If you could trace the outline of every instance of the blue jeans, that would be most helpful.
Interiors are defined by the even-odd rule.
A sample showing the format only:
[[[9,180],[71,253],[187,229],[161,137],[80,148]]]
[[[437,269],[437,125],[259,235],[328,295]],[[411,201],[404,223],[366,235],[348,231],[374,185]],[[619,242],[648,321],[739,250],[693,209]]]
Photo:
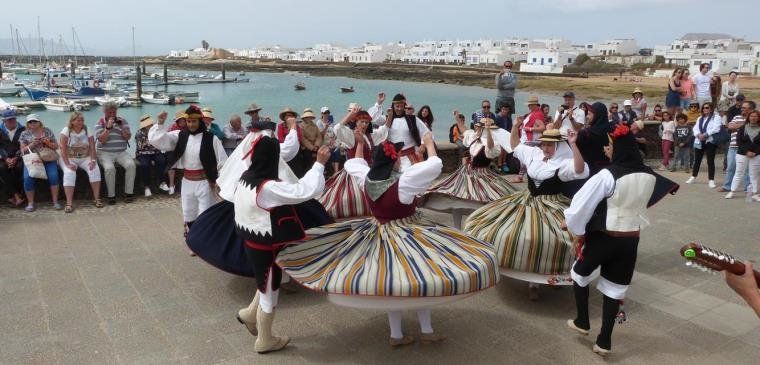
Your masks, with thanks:
[[[56,161],[49,162],[44,162],[45,169],[48,179],[49,186],[55,186],[59,185],[59,180],[58,165]],[[23,185],[25,191],[35,191],[34,178],[30,177],[26,166],[24,166],[23,173]]]
[[[736,170],[736,162],[737,148],[728,148],[726,155],[727,163],[727,168],[724,183],[722,187],[727,191],[731,191],[731,186]],[[744,175],[744,190],[745,192],[749,184],[749,175],[748,173]]]

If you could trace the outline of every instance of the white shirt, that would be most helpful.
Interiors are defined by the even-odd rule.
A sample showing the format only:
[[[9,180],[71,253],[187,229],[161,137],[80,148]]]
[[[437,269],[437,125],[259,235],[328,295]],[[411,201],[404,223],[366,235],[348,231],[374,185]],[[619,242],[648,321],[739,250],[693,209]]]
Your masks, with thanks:
[[[436,156],[431,156],[426,160],[415,164],[407,168],[400,177],[398,183],[398,189],[399,201],[403,204],[411,204],[417,195],[425,192],[432,184],[435,179],[440,175],[443,165],[442,160]],[[347,160],[344,167],[347,173],[354,177],[359,186],[363,189],[366,181],[366,177],[370,167],[364,159],[358,158]]]
[[[59,134],[68,138],[68,146],[74,146],[78,144],[83,145],[89,145],[89,137],[86,130],[84,128],[78,133],[74,132],[70,132],[68,127],[64,127]]]
[[[574,130],[573,124],[569,117],[571,112],[565,111],[562,115],[561,123],[559,129],[555,124],[555,128],[560,130],[561,133],[566,135],[568,130],[572,129]],[[576,106],[571,109],[576,124],[585,125],[585,112],[581,109]],[[559,109],[555,113],[554,120],[556,121],[560,116]]]
[[[543,181],[552,178],[556,172],[560,180],[564,182],[586,178],[589,174],[588,164],[584,163],[584,168],[582,173],[576,173],[573,158],[564,158],[554,157],[546,161],[542,150],[538,147],[531,147],[520,143],[513,151],[513,156],[520,160],[527,168],[527,173],[531,179],[535,182],[536,186],[540,186]]]
[[[299,204],[308,200],[318,198],[323,192],[325,183],[324,174],[324,165],[316,161],[311,169],[296,183],[281,181],[271,181],[264,184],[257,195],[257,202],[258,206],[264,209],[271,209],[278,206]]]
[[[710,84],[712,76],[708,73],[709,74],[702,74],[701,72],[696,75],[692,77],[693,82],[695,86],[695,96],[698,98],[711,98],[710,91]]]
[[[569,231],[575,235],[584,235],[586,226],[591,218],[599,203],[613,194],[615,186],[615,179],[607,169],[603,169],[587,180],[579,191],[574,195],[570,205],[564,212],[565,218],[565,222]]]
[[[411,135],[405,118],[403,117],[393,119],[387,139],[393,143],[403,142],[404,144],[403,149],[406,149],[417,146]],[[416,123],[419,133],[421,139],[425,134],[430,132],[427,126],[419,118],[415,117]],[[374,142],[379,143],[379,140]]]
[[[14,140],[12,139],[16,137],[15,136],[18,130],[18,127],[12,130],[8,129],[7,128],[8,134],[8,136],[10,140]]]
[[[382,105],[376,103],[371,107],[367,111],[372,118],[372,123],[376,128],[385,124],[385,117],[383,113],[383,109]]]
[[[464,146],[469,148],[470,155],[474,157],[479,153],[481,149],[485,149],[485,154],[486,158],[491,159],[499,157],[501,152],[501,147],[496,141],[496,137],[492,135],[493,145],[492,149],[487,148],[487,132],[484,130],[478,140],[475,130],[468,130],[464,132],[463,141]]]
[[[354,147],[355,143],[354,131],[346,125],[338,122],[333,128],[337,141],[349,149]],[[385,140],[388,134],[388,129],[384,124],[382,126],[373,128],[371,135],[372,140],[375,146],[376,145]],[[371,141],[364,135],[365,144],[369,146]]]
[[[199,133],[194,135],[189,135],[184,154],[177,161],[172,167],[177,169],[198,170],[202,170],[203,168],[200,158],[200,152],[203,134]],[[148,140],[151,145],[163,151],[173,151],[176,147],[180,131],[178,130],[167,132],[166,124],[154,124],[150,129],[148,135]],[[221,140],[217,138],[212,138],[213,146],[217,162],[217,168],[221,168],[224,163],[227,159],[227,155],[223,147]]]
[[[717,113],[713,113],[710,119],[704,122],[706,124],[706,129],[705,133],[706,137],[705,142],[710,142],[712,135],[719,132],[722,124],[722,120]],[[702,143],[698,137],[701,132],[700,129],[700,121],[704,116],[700,116],[693,127],[693,133],[695,137],[694,144],[695,148],[700,148]]]

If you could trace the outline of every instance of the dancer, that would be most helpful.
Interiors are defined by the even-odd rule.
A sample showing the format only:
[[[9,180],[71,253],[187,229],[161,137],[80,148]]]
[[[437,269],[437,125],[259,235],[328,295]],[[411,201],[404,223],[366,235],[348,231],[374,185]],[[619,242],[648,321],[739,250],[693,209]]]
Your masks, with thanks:
[[[220,140],[206,130],[206,124],[202,122],[203,113],[196,105],[192,105],[186,109],[187,130],[168,131],[164,124],[165,119],[159,118],[158,123],[152,126],[148,133],[148,142],[157,149],[167,151],[174,151],[168,158],[166,167],[176,169],[184,169],[181,192],[181,203],[185,227],[185,238],[189,229],[200,214],[212,205],[216,200],[214,192],[216,178],[218,177],[218,169],[227,161],[227,155]]]
[[[494,141],[498,139],[506,145],[510,134],[504,130],[497,127],[492,119],[484,118],[474,124],[475,129],[465,131],[463,140],[464,146],[468,147],[471,158],[469,162],[462,165],[446,178],[429,189],[425,195],[424,207],[433,210],[452,213],[455,228],[461,229],[462,216],[470,213],[484,205],[517,191],[510,183],[489,168],[491,161],[501,155],[502,147]],[[511,147],[503,146],[504,150],[511,153]]]
[[[619,124],[612,134],[612,164],[589,179],[575,195],[570,206],[564,211],[567,230],[578,237],[579,254],[571,272],[575,296],[577,312],[576,318],[566,321],[569,327],[584,335],[588,335],[590,328],[588,309],[589,283],[601,274],[597,286],[604,296],[603,302],[601,331],[593,347],[594,352],[603,356],[611,352],[611,336],[615,320],[619,313],[620,302],[624,297],[632,278],[636,260],[640,229],[647,227],[646,209],[657,202],[668,193],[674,194],[679,185],[656,174],[644,164],[628,125]]]
[[[286,346],[289,341],[289,337],[277,337],[272,335],[272,325],[278,300],[278,292],[282,275],[280,268],[274,265],[274,259],[280,249],[287,243],[303,239],[305,232],[293,205],[315,198],[321,193],[324,187],[324,165],[329,158],[329,149],[324,146],[319,148],[316,161],[309,171],[296,183],[279,181],[279,142],[274,138],[262,136],[253,143],[253,150],[250,167],[241,177],[234,195],[236,232],[245,242],[245,254],[254,265],[257,287],[252,305],[258,304],[255,323],[257,337],[254,349],[261,354],[279,350]]]
[[[421,137],[430,132],[427,126],[420,119],[413,115],[407,115],[405,112],[407,101],[405,96],[401,94],[396,94],[392,101],[392,108],[387,111],[385,127],[389,129],[387,139],[392,143],[397,143],[402,142],[403,146],[400,152],[400,171],[404,171],[413,164],[422,161],[422,154],[417,148],[422,146]],[[383,141],[375,141],[376,144]]]
[[[444,339],[433,331],[429,307],[463,298],[494,285],[499,279],[492,245],[469,237],[460,231],[424,219],[416,213],[415,196],[425,191],[442,170],[442,160],[437,157],[431,134],[425,134],[422,139],[428,155],[428,160],[413,165],[403,172],[399,173],[401,143],[393,144],[386,141],[374,150],[371,169],[363,157],[364,146],[357,146],[355,158],[346,162],[345,168],[365,190],[370,200],[373,217],[333,224],[317,229],[322,234],[302,244],[285,247],[277,257],[277,264],[296,281],[313,290],[326,292],[329,300],[338,305],[358,308],[387,310],[391,329],[390,346],[410,345],[415,339],[403,334],[401,326],[401,309],[418,309],[422,342],[437,342]],[[358,145],[365,142],[361,139],[357,139]]]
[[[567,143],[558,129],[546,130],[538,140],[541,146],[533,147],[519,142],[520,123],[515,123],[510,137],[513,153],[527,168],[528,189],[509,195],[484,206],[470,215],[465,226],[465,233],[494,244],[502,275],[529,282],[529,296],[531,300],[538,300],[538,284],[571,285],[569,274],[574,257],[571,246],[572,238],[568,232],[561,229],[562,212],[569,204],[569,199],[561,194],[563,186],[566,182],[587,177],[589,172],[576,145],[577,134],[572,129],[568,131]]]

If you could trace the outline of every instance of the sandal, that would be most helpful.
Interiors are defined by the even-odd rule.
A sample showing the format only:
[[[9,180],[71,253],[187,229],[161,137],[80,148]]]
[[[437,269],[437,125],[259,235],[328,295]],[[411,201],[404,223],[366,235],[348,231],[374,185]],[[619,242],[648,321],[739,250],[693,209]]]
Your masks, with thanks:
[[[66,205],[64,209],[64,212],[67,213],[72,213],[73,211],[73,207],[70,205]]]
[[[100,199],[95,199],[94,204],[96,208],[103,208],[104,206],[104,205]]]

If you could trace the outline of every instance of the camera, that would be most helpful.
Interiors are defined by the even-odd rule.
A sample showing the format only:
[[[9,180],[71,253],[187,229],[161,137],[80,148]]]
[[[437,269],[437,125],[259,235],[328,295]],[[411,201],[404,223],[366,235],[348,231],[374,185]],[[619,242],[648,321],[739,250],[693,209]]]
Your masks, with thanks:
[[[563,104],[563,105],[560,106],[561,110],[563,110],[563,111],[568,109],[568,106]]]

